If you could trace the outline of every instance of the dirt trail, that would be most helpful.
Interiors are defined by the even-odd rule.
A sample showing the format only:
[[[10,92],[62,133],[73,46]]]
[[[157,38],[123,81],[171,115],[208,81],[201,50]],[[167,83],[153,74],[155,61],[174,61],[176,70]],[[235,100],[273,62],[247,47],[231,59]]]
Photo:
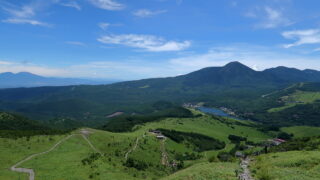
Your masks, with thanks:
[[[165,144],[166,139],[162,139],[164,140],[161,140],[160,148],[161,154],[162,152],[161,164],[167,166],[169,166],[168,155],[166,151]]]
[[[101,154],[101,150],[100,152],[96,147],[95,148],[89,139],[87,138],[92,132],[85,129],[82,129],[80,132],[82,136],[87,142],[92,149],[97,152]]]
[[[23,168],[16,168],[19,166],[23,163],[32,159],[36,157],[41,155],[46,154],[52,151],[57,147],[63,142],[76,135],[81,135],[88,143],[91,148],[95,151],[99,153],[101,153],[100,151],[95,148],[91,142],[87,137],[91,132],[86,130],[81,130],[80,133],[82,134],[72,134],[64,138],[59,141],[53,146],[48,150],[47,151],[34,154],[28,157],[23,160],[20,161],[11,167],[10,170],[13,171],[23,173],[28,173],[29,175],[29,180],[34,180],[35,178],[35,173],[33,169]]]
[[[130,153],[134,151],[137,147],[139,142],[139,138],[136,138],[136,141],[134,147],[128,151],[125,155],[125,160],[127,160]],[[143,137],[144,137],[144,136],[143,135]]]
[[[241,159],[241,161],[240,165],[243,170],[243,172],[238,176],[239,180],[254,180],[251,175],[250,171],[248,167],[250,163],[251,159],[248,157],[244,159]]]

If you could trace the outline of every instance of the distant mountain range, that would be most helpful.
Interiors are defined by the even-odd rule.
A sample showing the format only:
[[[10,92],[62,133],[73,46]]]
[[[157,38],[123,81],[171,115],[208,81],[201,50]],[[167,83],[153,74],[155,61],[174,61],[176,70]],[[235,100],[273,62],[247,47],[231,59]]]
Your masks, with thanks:
[[[153,103],[163,101],[171,102],[180,105],[187,102],[203,102],[209,106],[214,106],[219,107],[224,106],[244,112],[251,112],[262,111],[276,104],[276,100],[268,100],[268,98],[262,98],[262,95],[268,94],[285,88],[300,82],[320,82],[320,72],[315,70],[301,70],[284,67],[278,67],[269,69],[262,71],[256,71],[238,62],[232,62],[222,67],[209,67],[181,76],[165,78],[157,78],[123,82],[106,85],[82,86],[43,87],[33,88],[27,88],[5,89],[0,90],[0,110],[21,113],[26,116],[33,119],[49,120],[55,118],[60,122],[65,118],[87,124],[93,125],[97,122],[106,122],[107,116],[115,112],[120,112],[140,114],[153,111]],[[83,81],[68,81],[68,84],[90,84]],[[5,79],[8,84],[11,80],[8,78],[2,78],[1,82]],[[22,77],[20,83],[26,83]],[[33,80],[34,85],[39,85],[34,82],[41,82]]]
[[[26,87],[30,87],[51,86],[58,86],[79,85],[93,85],[104,84],[108,84],[116,82],[116,80],[90,80],[86,79],[66,78],[57,78],[45,77],[26,72],[14,73],[8,72],[4,72],[6,73],[0,73],[0,88],[11,88]]]

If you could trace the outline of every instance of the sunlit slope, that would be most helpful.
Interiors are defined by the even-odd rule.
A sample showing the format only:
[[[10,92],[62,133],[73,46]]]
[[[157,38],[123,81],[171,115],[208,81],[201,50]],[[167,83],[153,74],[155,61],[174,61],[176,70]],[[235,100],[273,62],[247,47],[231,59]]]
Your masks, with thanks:
[[[265,140],[270,137],[255,129],[251,122],[241,122],[233,120],[219,119],[210,116],[204,115],[200,117],[190,118],[169,118],[161,121],[149,123],[135,127],[136,131],[125,133],[114,133],[106,131],[91,129],[86,129],[89,133],[85,135],[94,148],[93,149],[82,135],[79,130],[72,132],[73,136],[63,142],[49,153],[41,155],[22,164],[20,167],[34,169],[37,179],[108,179],[154,179],[165,178],[176,171],[169,167],[165,164],[173,162],[178,154],[193,153],[197,158],[193,160],[187,160],[184,162],[186,169],[181,171],[181,178],[190,167],[194,169],[192,174],[195,178],[216,177],[231,178],[235,168],[237,168],[237,163],[228,165],[223,163],[220,164],[208,163],[208,158],[217,153],[219,150],[214,150],[202,152],[195,152],[192,146],[185,143],[178,143],[170,139],[162,140],[158,140],[153,133],[149,133],[149,129],[172,129],[182,132],[191,132],[208,136],[218,139],[225,142],[227,146],[224,150],[228,150],[234,146],[229,142],[228,137],[231,134],[247,137],[248,140],[257,142]],[[63,136],[34,136],[28,142],[26,138],[21,138],[16,140],[2,139],[1,148],[5,150],[1,151],[0,155],[6,162],[1,174],[2,179],[17,179],[20,177],[28,178],[25,174],[11,172],[7,169],[15,163],[31,154],[46,151],[51,148],[58,139],[62,139]],[[127,165],[127,158],[143,164],[134,168]],[[224,171],[214,172],[211,168],[216,169],[225,166],[229,167]],[[165,154],[166,159],[163,159],[163,154]],[[179,178],[179,175],[172,178]],[[19,153],[11,153],[19,151]]]
[[[13,172],[9,170],[11,166],[18,162],[26,157],[36,153],[42,152],[47,150],[61,139],[65,137],[64,135],[59,136],[55,136],[51,135],[52,136],[35,136],[28,138],[9,139],[5,138],[0,138],[0,180],[8,180],[28,178],[26,174]]]
[[[291,127],[287,127],[281,128],[281,131],[285,132],[289,134],[293,134],[295,138],[305,137],[316,136],[320,136],[320,127],[303,126],[293,126]]]
[[[263,179],[286,180],[315,180],[320,179],[320,151],[293,151],[289,152],[272,153],[268,154],[257,157],[255,163],[252,164],[251,168],[252,172],[254,172],[256,179]]]
[[[238,163],[200,163],[185,169],[177,172],[169,176],[162,179],[163,180],[193,180],[202,180],[206,179],[217,180],[237,180],[236,173],[235,173],[238,168],[239,170],[239,166]]]

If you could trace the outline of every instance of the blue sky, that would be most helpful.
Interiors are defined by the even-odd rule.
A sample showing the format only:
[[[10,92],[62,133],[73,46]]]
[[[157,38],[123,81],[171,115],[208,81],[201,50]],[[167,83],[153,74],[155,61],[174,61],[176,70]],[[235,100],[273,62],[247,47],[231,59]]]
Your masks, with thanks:
[[[0,72],[15,72],[26,71],[46,76],[122,79],[134,79],[173,76],[187,73],[208,66],[220,66],[232,61],[239,61],[257,70],[283,65],[303,69],[308,68],[320,70],[320,1],[314,0],[219,0],[73,0],[0,0]]]

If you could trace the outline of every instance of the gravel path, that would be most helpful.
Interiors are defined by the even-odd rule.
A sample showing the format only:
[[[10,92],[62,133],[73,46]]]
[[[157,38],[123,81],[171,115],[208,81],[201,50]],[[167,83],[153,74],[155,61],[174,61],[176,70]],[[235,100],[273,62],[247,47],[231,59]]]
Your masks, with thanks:
[[[95,151],[99,153],[102,153],[97,149],[95,148],[91,142],[87,137],[91,132],[87,130],[84,129],[80,131],[80,134],[72,134],[64,138],[59,141],[52,147],[48,150],[47,151],[35,154],[32,155],[28,157],[21,161],[20,161],[11,167],[10,170],[13,171],[23,173],[28,173],[29,175],[29,180],[34,180],[35,178],[35,173],[33,169],[23,168],[16,168],[19,166],[23,163],[32,159],[37,156],[39,156],[45,154],[46,154],[52,151],[57,147],[63,142],[67,140],[73,136],[77,135],[81,135],[88,143],[91,148]]]
[[[243,172],[238,176],[239,180],[254,180],[251,175],[250,171],[248,167],[250,163],[251,159],[248,157],[244,159],[241,159],[241,161],[240,165],[243,170]]]

